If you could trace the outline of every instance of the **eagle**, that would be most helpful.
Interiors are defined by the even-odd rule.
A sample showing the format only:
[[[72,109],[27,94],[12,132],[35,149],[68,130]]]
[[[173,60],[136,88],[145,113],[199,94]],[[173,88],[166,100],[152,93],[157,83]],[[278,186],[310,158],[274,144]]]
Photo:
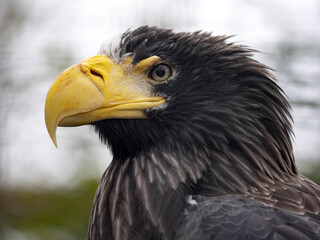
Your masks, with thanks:
[[[56,130],[59,125],[64,127],[86,125],[91,125],[113,154],[113,159],[103,175],[96,192],[89,221],[88,240],[182,239],[180,240],[210,239],[320,239],[320,186],[300,174],[296,166],[292,148],[292,123],[291,110],[286,96],[268,67],[253,59],[254,49],[229,41],[229,36],[217,36],[201,31],[190,33],[155,27],[143,26],[126,32],[103,43],[98,54],[70,67],[61,73],[48,91],[45,106],[45,121],[50,136],[57,147]]]

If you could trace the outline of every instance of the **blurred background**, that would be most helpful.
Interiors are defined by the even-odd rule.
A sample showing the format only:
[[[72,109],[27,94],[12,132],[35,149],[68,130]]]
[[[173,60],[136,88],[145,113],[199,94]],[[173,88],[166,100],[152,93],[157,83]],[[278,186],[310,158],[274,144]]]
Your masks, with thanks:
[[[320,184],[320,0],[301,1],[271,0],[267,1],[239,0],[212,1],[208,0],[139,0],[135,1],[125,0],[112,1],[104,0],[78,1],[58,0],[53,1],[45,0],[1,0],[0,5],[0,183],[0,239],[28,240],[47,239],[85,239],[90,210],[96,188],[100,178],[111,159],[108,149],[100,143],[96,134],[87,126],[75,128],[59,128],[57,133],[59,148],[55,148],[46,131],[43,112],[47,90],[60,72],[69,66],[96,54],[103,41],[132,27],[143,25],[155,25],[182,31],[204,30],[216,35],[235,35],[231,41],[250,46],[262,52],[254,57],[273,68],[281,86],[289,97],[295,123],[294,128],[295,134],[294,149],[299,170]]]

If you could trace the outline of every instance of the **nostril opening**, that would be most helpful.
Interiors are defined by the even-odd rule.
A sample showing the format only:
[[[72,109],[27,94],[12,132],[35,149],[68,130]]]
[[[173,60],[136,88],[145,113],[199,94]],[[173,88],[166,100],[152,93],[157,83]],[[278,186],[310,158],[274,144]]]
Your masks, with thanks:
[[[91,74],[98,77],[103,78],[101,74],[93,70],[90,70],[90,74]]]

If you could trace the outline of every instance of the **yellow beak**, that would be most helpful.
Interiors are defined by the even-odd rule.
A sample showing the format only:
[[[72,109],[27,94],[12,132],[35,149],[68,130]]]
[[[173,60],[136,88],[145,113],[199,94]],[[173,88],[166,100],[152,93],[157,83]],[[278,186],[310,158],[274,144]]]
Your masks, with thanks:
[[[51,87],[48,92],[45,105],[45,119],[48,132],[55,146],[57,146],[56,135],[56,130],[57,126],[77,126],[91,123],[99,120],[115,118],[120,119],[142,119],[146,117],[142,110],[163,104],[166,101],[160,97],[152,97],[148,88],[148,83],[141,83],[146,80],[134,72],[129,58],[122,64],[113,63],[108,57],[98,55],[72,66],[60,74]]]

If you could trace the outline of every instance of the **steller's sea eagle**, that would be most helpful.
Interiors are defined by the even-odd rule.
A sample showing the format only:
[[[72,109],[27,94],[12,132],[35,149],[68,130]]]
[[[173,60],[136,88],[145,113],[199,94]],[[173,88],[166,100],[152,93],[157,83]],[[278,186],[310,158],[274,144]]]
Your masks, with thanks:
[[[57,78],[48,92],[45,107],[45,119],[49,134],[56,145],[56,126],[77,126],[87,124],[92,125],[99,135],[101,140],[109,146],[113,154],[113,159],[103,176],[96,193],[91,213],[88,234],[90,240],[179,239],[183,240],[210,239],[320,239],[320,187],[300,174],[296,167],[292,150],[290,108],[285,96],[266,66],[252,59],[253,49],[226,42],[227,36],[214,37],[207,33],[175,33],[171,30],[145,26],[133,30],[128,30],[120,36],[102,44],[99,54],[67,69]]]

